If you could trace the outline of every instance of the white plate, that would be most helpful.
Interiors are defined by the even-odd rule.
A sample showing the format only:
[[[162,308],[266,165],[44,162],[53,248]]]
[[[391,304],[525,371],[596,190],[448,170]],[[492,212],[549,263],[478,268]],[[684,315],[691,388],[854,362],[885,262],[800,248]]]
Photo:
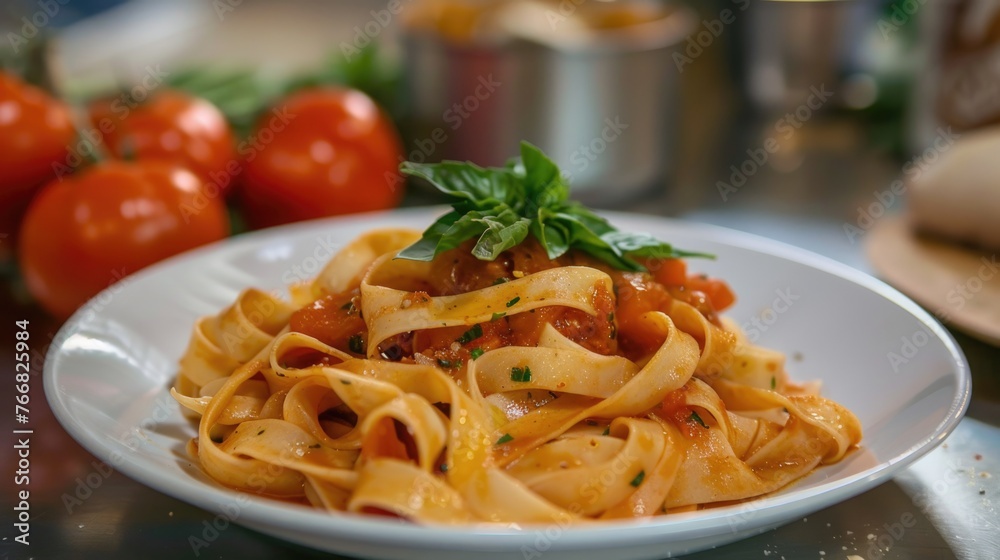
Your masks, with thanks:
[[[880,483],[940,443],[957,424],[968,404],[970,383],[967,363],[953,339],[933,318],[890,286],[836,262],[780,243],[724,229],[625,214],[607,214],[620,229],[650,232],[683,248],[716,253],[717,261],[692,261],[690,266],[728,279],[740,298],[731,314],[764,344],[788,353],[790,373],[795,380],[823,379],[824,394],[854,410],[865,428],[862,448],[834,466],[822,468],[792,487],[765,498],[743,504],[634,522],[614,522],[584,527],[466,529],[421,527],[378,518],[330,514],[234,492],[207,479],[184,452],[185,442],[197,432],[167,394],[196,316],[218,312],[248,285],[277,290],[289,282],[315,273],[337,245],[372,227],[394,225],[426,226],[440,209],[415,210],[312,222],[249,234],[178,257],[144,270],[97,297],[64,326],[45,361],[44,387],[52,409],[70,434],[91,452],[129,476],[160,491],[219,514],[219,525],[232,521],[284,539],[343,554],[394,559],[537,558],[539,553],[546,559],[662,558],[728,543],[786,523],[860,493]]]

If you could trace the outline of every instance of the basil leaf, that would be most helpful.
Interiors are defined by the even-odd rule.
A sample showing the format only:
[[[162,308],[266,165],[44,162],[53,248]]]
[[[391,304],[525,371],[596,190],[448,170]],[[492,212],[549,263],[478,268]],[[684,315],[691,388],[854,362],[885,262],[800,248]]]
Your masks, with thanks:
[[[573,203],[558,214],[561,216],[568,216],[582,224],[590,230],[599,235],[611,232],[617,231],[607,220],[595,214],[585,207],[577,203]]]
[[[569,226],[571,233],[570,241],[572,246],[618,269],[632,271],[642,271],[646,270],[639,263],[627,258],[619,248],[614,245],[610,244],[577,217],[569,214],[560,214],[560,221]]]
[[[521,243],[529,233],[529,226],[531,220],[519,216],[509,209],[495,218],[482,218],[482,222],[488,227],[472,250],[473,255],[482,260],[494,261],[500,253]]]
[[[521,243],[530,233],[538,240],[550,259],[555,259],[574,248],[618,269],[644,272],[644,267],[631,257],[657,258],[714,257],[705,254],[679,250],[648,235],[620,232],[606,220],[580,204],[568,200],[570,192],[568,181],[554,162],[535,146],[522,141],[519,159],[509,160],[503,168],[484,168],[468,163],[450,161],[434,164],[403,163],[400,168],[403,174],[424,179],[442,192],[454,198],[453,211],[436,220],[418,241],[398,254],[399,258],[428,261],[444,251],[456,248],[469,239],[479,238],[471,251],[480,260],[494,260],[504,251]]]
[[[487,224],[483,222],[484,218],[488,218],[500,212],[495,208],[484,211],[479,211],[473,210],[466,213],[445,232],[437,247],[438,253],[458,247],[462,242],[479,236],[483,234],[487,228]]]
[[[602,234],[601,238],[610,245],[614,246],[624,253],[628,253],[638,251],[645,249],[654,249],[664,247],[669,251],[671,247],[646,234],[638,233],[630,233],[615,231]]]
[[[421,239],[398,253],[397,258],[422,261],[431,261],[438,253],[437,247],[440,243],[445,232],[464,215],[456,211],[452,211],[436,220],[423,234]]]
[[[570,234],[567,227],[555,220],[547,220],[543,221],[541,218],[531,223],[531,229],[532,233],[535,237],[546,250],[548,258],[553,260],[565,254],[570,249]]]
[[[628,252],[629,257],[638,257],[658,259],[685,258],[698,258],[715,259],[715,255],[707,253],[682,250],[677,249],[665,243],[655,247],[652,246]]]
[[[616,231],[602,235],[601,237],[624,253],[630,256],[653,258],[670,258],[693,257],[714,258],[714,255],[677,250],[669,244],[660,241],[648,234],[642,233],[629,233]]]
[[[468,201],[479,208],[505,201],[511,191],[518,190],[514,185],[516,179],[513,174],[506,170],[482,168],[470,163],[448,161],[436,164],[419,164],[405,161],[400,167],[402,174],[423,178],[443,193]]]
[[[602,238],[600,234],[588,225],[587,223],[576,216],[569,214],[560,214],[559,217],[560,222],[568,226],[571,236],[571,242],[575,246],[580,244],[607,249],[619,256],[623,256],[621,252],[615,246],[610,244]]]
[[[521,160],[523,164],[523,174],[526,187],[526,204],[535,206],[537,208],[548,208],[569,198],[569,187],[556,163],[550,159],[536,147],[527,143],[521,143]]]

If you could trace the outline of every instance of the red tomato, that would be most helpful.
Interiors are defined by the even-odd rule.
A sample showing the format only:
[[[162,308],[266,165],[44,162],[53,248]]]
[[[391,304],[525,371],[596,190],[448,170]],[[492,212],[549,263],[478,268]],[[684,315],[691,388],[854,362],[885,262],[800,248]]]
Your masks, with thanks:
[[[701,292],[705,294],[715,311],[720,312],[731,306],[735,301],[735,296],[726,282],[720,279],[708,277],[703,275],[693,275],[688,278],[686,285],[687,290]]]
[[[6,189],[13,185],[37,185],[53,177],[53,162],[64,163],[68,146],[74,140],[75,132],[69,108],[43,91],[22,82],[16,77],[0,72],[0,184]]]
[[[225,117],[216,107],[207,101],[176,90],[162,90],[140,103],[126,102],[120,97],[96,101],[90,105],[90,118],[92,124],[102,137],[106,150],[115,157],[142,160],[164,160],[184,166],[199,175],[203,181],[212,181],[225,193],[232,182],[227,166],[238,170],[233,134]]]
[[[69,108],[43,91],[24,83],[14,76],[0,72],[0,233],[13,234],[17,229],[18,222],[36,187],[54,177],[53,163],[65,164],[68,148],[76,136]]]
[[[19,240],[19,260],[28,289],[47,311],[60,318],[67,317],[88,299],[124,276],[180,252],[224,238],[228,232],[228,218],[222,201],[199,195],[200,179],[190,171],[161,162],[125,162],[109,161],[88,168],[67,179],[54,181],[45,186],[34,199],[25,217]]]
[[[637,358],[648,355],[661,344],[662,340],[645,328],[639,317],[645,313],[652,311],[668,311],[672,298],[665,287],[652,279],[648,273],[625,272],[616,272],[614,276],[617,293],[617,316],[619,338],[626,355]]]
[[[392,124],[371,99],[359,91],[335,88],[316,88],[296,92],[277,105],[274,111],[261,118],[250,140],[239,152],[247,157],[242,195],[247,222],[253,227],[258,228],[340,214],[386,209],[397,205],[401,199],[403,182],[397,168],[402,157],[398,135]]]
[[[642,262],[653,276],[654,280],[665,286],[680,286],[685,284],[687,277],[686,264],[684,260],[677,258],[671,259],[649,259]]]

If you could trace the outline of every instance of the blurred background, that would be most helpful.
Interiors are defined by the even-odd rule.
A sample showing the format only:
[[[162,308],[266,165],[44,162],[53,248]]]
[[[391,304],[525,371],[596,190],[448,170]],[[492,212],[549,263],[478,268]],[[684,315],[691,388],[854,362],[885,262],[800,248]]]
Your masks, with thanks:
[[[45,350],[65,318],[97,292],[164,257],[248,231],[327,216],[445,202],[432,189],[398,175],[401,161],[470,160],[482,165],[502,165],[526,139],[553,157],[571,179],[573,196],[597,208],[630,211],[719,224],[797,244],[878,275],[910,295],[953,329],[972,363],[977,394],[969,415],[999,424],[996,344],[1000,344],[1000,281],[993,280],[1000,235],[1000,187],[995,179],[1000,157],[1000,4],[997,0],[675,0],[285,0],[5,0],[0,8],[0,297],[7,330],[15,319],[31,319],[35,373],[40,374]],[[57,493],[93,460],[63,433],[39,452],[39,479],[53,480],[53,515],[66,518]],[[120,503],[97,505],[104,527],[119,527],[124,511],[154,525],[148,514],[129,509],[136,496],[159,495],[123,479],[114,483]],[[85,551],[109,551],[98,537],[73,533]],[[34,392],[41,401],[41,379],[35,377]]]
[[[1,111],[2,257],[16,300],[38,299],[48,311],[64,318],[88,296],[152,261],[232,233],[324,216],[440,201],[430,190],[397,176],[398,162],[455,159],[497,166],[516,154],[519,140],[532,141],[555,159],[572,179],[574,196],[593,206],[678,216],[715,207],[783,214],[803,219],[822,214],[857,226],[857,209],[871,204],[873,190],[888,188],[910,158],[932,144],[942,126],[964,131],[992,123],[1000,109],[985,91],[977,98],[962,91],[990,79],[995,23],[983,3],[868,0],[819,1],[493,0],[306,1],[204,0],[152,1],[14,0],[0,8],[6,113]],[[76,189],[74,200],[37,201],[42,184],[97,183],[108,179],[97,161],[129,163],[129,174],[164,161],[193,170],[205,194],[182,213],[186,233],[163,227],[156,239],[120,245],[152,217],[123,217],[116,210],[126,197]],[[85,270],[70,289],[55,278],[74,254],[104,252],[100,244],[117,244],[119,254]],[[81,237],[81,228],[64,222],[90,204],[110,234],[71,246],[56,239]],[[290,106],[309,115],[285,126]],[[318,86],[342,88],[337,94],[309,95]],[[151,199],[163,201],[176,186],[164,185]],[[967,42],[960,37],[967,20],[976,20]],[[37,219],[22,222],[32,200]],[[966,72],[943,63],[962,59]],[[348,187],[368,183],[365,193]],[[858,240],[840,231],[847,244]]]

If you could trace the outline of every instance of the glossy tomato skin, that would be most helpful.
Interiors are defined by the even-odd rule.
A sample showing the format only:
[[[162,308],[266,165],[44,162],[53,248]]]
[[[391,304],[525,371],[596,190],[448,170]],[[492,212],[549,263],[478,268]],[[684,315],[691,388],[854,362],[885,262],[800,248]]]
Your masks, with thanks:
[[[732,290],[727,283],[723,280],[702,275],[690,275],[685,286],[690,291],[703,292],[715,311],[720,312],[728,308],[734,303],[736,298]]]
[[[113,156],[121,159],[158,160],[173,162],[191,170],[204,181],[211,181],[220,186],[223,192],[228,192],[233,182],[227,175],[227,166],[235,165],[237,160],[233,133],[225,117],[218,108],[207,101],[177,90],[163,90],[138,103],[119,97],[92,102],[89,111],[92,125],[101,136],[105,149]]]
[[[67,179],[54,181],[45,186],[34,199],[25,217],[19,240],[19,261],[28,289],[48,312],[59,318],[67,317],[88,299],[121,278],[158,261],[186,250],[224,238],[228,233],[228,219],[222,201],[200,195],[201,180],[188,170],[162,162],[128,162],[108,161],[89,168]]]
[[[14,76],[0,72],[0,184],[5,188],[14,184],[36,185],[54,177],[53,163],[65,163],[68,147],[74,141],[75,133],[70,110],[66,105],[39,89],[24,83]]]
[[[36,188],[54,177],[53,164],[65,165],[69,147],[74,142],[75,132],[69,108],[43,91],[27,84],[12,75],[0,72],[0,233],[11,235],[15,233],[21,216]]]
[[[326,87],[303,90],[293,94],[277,105],[275,111],[267,114],[259,121],[249,142],[240,152],[246,159],[242,196],[246,219],[251,227],[259,228],[335,215],[384,209],[396,206],[402,197],[404,184],[398,171],[402,150],[398,135],[392,123],[368,96],[356,90]]]

